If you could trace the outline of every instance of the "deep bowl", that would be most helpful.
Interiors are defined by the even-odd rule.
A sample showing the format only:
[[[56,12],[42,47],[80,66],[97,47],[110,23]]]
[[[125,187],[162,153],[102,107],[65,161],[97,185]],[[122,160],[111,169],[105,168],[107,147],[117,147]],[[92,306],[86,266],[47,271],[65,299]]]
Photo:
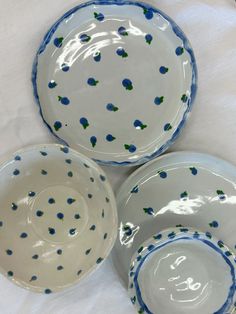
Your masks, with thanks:
[[[0,235],[1,239],[0,250],[0,264],[1,272],[13,282],[32,291],[49,293],[59,291],[78,282],[85,276],[97,268],[108,255],[115,241],[117,228],[117,215],[115,201],[111,187],[103,171],[92,160],[65,146],[50,144],[31,147],[19,151],[0,166]]]

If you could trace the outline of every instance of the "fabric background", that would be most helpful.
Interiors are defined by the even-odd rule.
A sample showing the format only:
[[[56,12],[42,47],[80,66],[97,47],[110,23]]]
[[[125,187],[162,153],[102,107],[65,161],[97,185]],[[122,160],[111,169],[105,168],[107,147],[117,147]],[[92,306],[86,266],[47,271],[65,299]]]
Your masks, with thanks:
[[[152,3],[172,17],[184,31],[191,42],[194,49],[199,71],[199,87],[198,94],[191,117],[181,136],[171,148],[171,151],[184,150],[190,150],[210,153],[227,160],[236,165],[236,67],[236,4],[234,0],[159,0],[155,1],[145,1]],[[0,159],[4,159],[11,152],[30,144],[56,142],[42,122],[33,98],[30,79],[32,63],[36,51],[45,33],[54,21],[70,8],[77,5],[79,1],[72,0],[0,0]],[[107,260],[98,271],[75,287],[65,292],[48,296],[33,294],[15,286],[0,275],[0,314],[72,314],[76,313],[91,314],[108,314],[135,313],[127,294],[109,260]],[[134,169],[130,168],[121,169],[105,168],[115,190]]]

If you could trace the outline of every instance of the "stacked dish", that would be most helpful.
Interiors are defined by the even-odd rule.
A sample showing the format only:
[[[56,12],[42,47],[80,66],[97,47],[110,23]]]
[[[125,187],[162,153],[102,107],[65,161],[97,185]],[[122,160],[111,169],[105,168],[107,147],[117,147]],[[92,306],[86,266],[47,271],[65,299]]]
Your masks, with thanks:
[[[236,167],[209,155],[187,152],[167,154],[148,163],[133,173],[122,186],[117,194],[118,218],[114,196],[106,175],[95,162],[105,165],[120,166],[141,165],[164,153],[179,135],[190,113],[197,92],[197,71],[194,53],[188,40],[180,28],[167,15],[146,3],[124,0],[96,0],[79,5],[63,15],[47,32],[37,52],[33,66],[32,79],[34,93],[43,121],[61,144],[39,145],[21,150],[9,157],[0,167],[1,190],[0,195],[1,272],[15,283],[27,289],[48,294],[62,290],[78,282],[98,267],[107,258],[114,245],[113,260],[118,272],[128,288],[131,301],[139,313],[194,313],[234,313],[236,303],[235,248],[236,243],[233,236],[235,229],[235,206]]]

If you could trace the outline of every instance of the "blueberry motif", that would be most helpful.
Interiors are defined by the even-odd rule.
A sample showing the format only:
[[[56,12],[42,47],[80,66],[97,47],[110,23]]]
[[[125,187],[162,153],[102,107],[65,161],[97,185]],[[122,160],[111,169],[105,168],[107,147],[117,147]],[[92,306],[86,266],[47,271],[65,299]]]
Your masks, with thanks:
[[[187,191],[184,191],[184,192],[180,194],[180,198],[184,200],[186,200],[188,196],[188,195]]]
[[[35,281],[37,280],[37,276],[33,275],[30,280],[30,282]]]
[[[57,268],[58,271],[63,270],[65,268],[63,266],[59,265]]]
[[[206,232],[205,235],[209,238],[210,238],[211,240],[212,236],[210,232]]]
[[[219,223],[216,221],[211,221],[213,222],[209,223],[209,226],[213,228],[218,228],[219,227]]]
[[[183,54],[184,52],[184,48],[182,47],[177,47],[175,51],[176,55],[179,56]]]
[[[44,212],[40,210],[38,210],[37,209],[36,214],[38,217],[42,217],[44,214]]]
[[[17,210],[18,206],[14,203],[13,202],[11,206],[12,210],[16,211],[14,210]]]
[[[37,194],[33,191],[30,191],[28,194],[29,197],[33,197]]]
[[[85,130],[89,125],[89,124],[88,120],[84,117],[83,116],[80,120],[80,123],[83,127]]]
[[[98,13],[94,12],[94,15],[95,19],[96,19],[101,22],[102,21],[104,20],[104,15],[102,13]]]
[[[69,230],[70,235],[75,235],[76,229],[77,228],[73,228]]]
[[[95,182],[95,179],[92,177],[90,177],[90,181],[93,182]]]
[[[49,227],[48,230],[50,235],[54,235],[56,232],[54,228]]]
[[[66,97],[64,97],[58,96],[58,101],[61,102],[62,105],[69,105],[70,104],[70,100]]]
[[[9,249],[7,249],[6,252],[7,255],[11,256],[13,253],[13,251]]]
[[[232,256],[232,253],[230,251],[226,251],[225,254],[227,257]]]
[[[187,228],[180,228],[180,231],[184,233],[186,233],[190,230]]]
[[[188,96],[185,94],[183,94],[181,98],[182,102],[186,103],[188,100]]]
[[[90,228],[91,231],[94,231],[96,228],[95,224],[94,226],[93,224]]]
[[[46,155],[47,157],[47,152],[44,151],[40,151],[40,154],[45,157]]]
[[[89,254],[91,251],[91,249],[87,249],[89,250],[86,250],[85,254],[88,255],[89,255]]]
[[[135,194],[133,193],[137,194],[139,192],[139,188],[137,184],[135,187],[133,187],[132,191],[131,189],[131,194]]]
[[[158,175],[159,173],[160,178],[165,179],[167,178],[167,172],[163,171],[158,171]]]
[[[121,26],[120,28],[119,26],[118,33],[123,36],[128,36],[128,33],[125,27]]]
[[[142,130],[148,127],[146,126],[148,125],[143,124],[140,120],[135,120],[133,124],[136,129]]]
[[[13,175],[16,176],[20,174],[20,171],[17,169],[16,168],[13,172]]]
[[[200,235],[196,230],[193,235],[195,239],[196,238],[199,238],[200,236]]]
[[[82,272],[82,270],[79,270],[77,273],[78,277]]]
[[[99,176],[101,181],[105,182],[106,181],[106,177],[103,175],[101,175]]]
[[[108,234],[106,232],[104,235],[104,240],[107,239]]]
[[[60,150],[65,153],[69,153],[69,148],[65,146],[61,147],[60,146]]]
[[[81,34],[80,39],[80,40],[82,43],[86,43],[90,41],[91,39],[91,37],[89,35],[85,34]]]
[[[56,82],[52,80],[52,82],[51,80],[48,84],[48,87],[51,89],[55,88],[57,85],[57,83]]]
[[[106,107],[108,111],[112,111],[115,112],[119,110],[119,108],[110,103],[109,104],[108,103]]]
[[[58,37],[54,39],[54,45],[58,48],[60,48],[62,45],[64,38],[62,37]]]
[[[102,213],[102,218],[106,217],[105,216],[105,213],[103,208]]]
[[[217,243],[220,248],[223,248],[224,246],[224,245],[223,241],[219,240],[218,243]]]
[[[81,219],[80,214],[75,214],[74,217],[76,219],[80,219],[80,217]]]
[[[195,167],[191,167],[189,168],[192,174],[193,175],[197,175],[198,171]]]
[[[62,255],[62,250],[60,249],[58,249],[57,252],[58,255]]]
[[[92,147],[95,147],[97,142],[97,138],[94,136],[93,135],[90,139],[90,141],[92,145]]]
[[[71,159],[67,159],[64,161],[68,164],[71,164],[72,162],[72,160]]]
[[[99,62],[101,61],[101,55],[100,51],[98,51],[94,54],[93,59],[94,57],[94,61]]]
[[[170,232],[172,233],[168,234],[168,238],[172,239],[176,236],[175,232]]]
[[[103,258],[99,257],[96,262],[98,264],[100,264],[103,260]]]
[[[153,11],[150,9],[144,8],[143,12],[147,20],[148,19],[149,20],[153,18]]]
[[[27,233],[23,232],[24,233],[21,233],[20,237],[24,239],[28,237]]]
[[[155,235],[153,238],[156,240],[160,240],[162,238],[162,234],[157,234],[159,235]]]
[[[51,294],[53,292],[49,289],[45,289],[44,293],[47,294]]]
[[[11,277],[15,274],[11,271],[8,271],[7,275],[10,277]]]
[[[47,175],[47,171],[45,170],[41,170],[41,174],[43,175]]]
[[[108,197],[105,198],[105,199],[108,204],[110,201]]]
[[[133,88],[132,81],[129,79],[124,79],[122,82],[123,87],[125,87],[125,89],[130,91],[134,89]]]
[[[14,160],[17,161],[21,161],[21,157],[18,155],[16,156],[15,156]]]
[[[137,252],[140,254],[143,250],[144,249],[143,246],[139,248]]]
[[[84,163],[84,167],[86,168],[90,168],[90,166],[88,164]]]
[[[1,220],[0,222],[0,227],[4,226],[3,225],[3,222]]]
[[[137,149],[135,145],[131,144],[132,145],[126,144],[124,146],[126,150],[127,150],[131,153],[134,153],[136,150]]]
[[[56,121],[54,124],[54,128],[56,132],[57,131],[62,127],[62,123],[60,121]]]
[[[91,86],[95,86],[100,82],[94,78],[90,77],[92,78],[88,78],[87,83],[87,84]]]
[[[54,204],[55,203],[55,199],[53,198],[49,198],[48,201],[49,204]]]
[[[33,259],[37,260],[39,256],[36,254],[32,256],[32,260]]]
[[[115,140],[116,139],[113,135],[109,134],[106,136],[106,140],[109,142],[111,142]]]
[[[68,72],[70,69],[69,65],[68,65],[64,63],[61,65],[62,72],[63,71],[64,72]]]
[[[161,74],[166,74],[169,70],[167,67],[163,66],[161,66],[159,70]]]
[[[73,173],[74,172],[70,171],[66,174],[70,177],[73,177]]]
[[[225,193],[221,190],[217,190],[217,194],[218,194],[220,200],[225,200],[226,198]]]
[[[165,124],[164,129],[164,131],[169,131],[173,128],[172,127],[170,123],[166,123],[168,124]]]
[[[147,34],[145,37],[146,43],[148,43],[150,45],[153,39],[152,35],[151,34]]]
[[[63,220],[64,216],[64,214],[62,213],[58,213],[57,216],[58,219]]]
[[[154,215],[154,211],[153,208],[149,207],[147,208],[143,208],[144,213],[148,214],[149,215]]]
[[[158,105],[162,104],[164,100],[164,96],[159,96],[161,97],[157,97],[154,99],[154,103],[157,105]]]
[[[123,58],[127,58],[128,56],[127,52],[122,48],[118,48],[116,51],[117,55],[122,57]]]
[[[154,245],[149,245],[147,249],[149,250],[147,251],[151,251],[156,247]]]
[[[76,201],[76,200],[72,198],[68,198],[67,201],[68,204],[70,205]]]

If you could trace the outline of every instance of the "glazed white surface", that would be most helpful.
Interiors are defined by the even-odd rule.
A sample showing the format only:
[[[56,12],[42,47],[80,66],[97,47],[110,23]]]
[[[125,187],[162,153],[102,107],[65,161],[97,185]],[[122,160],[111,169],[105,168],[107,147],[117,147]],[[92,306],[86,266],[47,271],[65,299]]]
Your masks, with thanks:
[[[190,1],[174,0],[162,0],[158,1],[147,1],[157,6],[174,19],[187,35],[193,46],[198,64],[199,74],[199,87],[198,96],[190,119],[181,136],[171,150],[194,150],[214,154],[236,164],[236,149],[234,144],[236,131],[235,117],[236,113],[235,74],[236,59],[235,52],[236,3],[232,0],[194,0]],[[33,98],[30,79],[32,62],[36,50],[44,34],[54,21],[65,12],[80,2],[73,0],[40,0],[14,0],[1,2],[0,19],[1,48],[0,53],[1,63],[0,80],[1,84],[0,95],[0,114],[1,118],[0,133],[0,152],[1,158],[18,149],[30,144],[49,142],[55,141],[43,125]],[[81,312],[87,314],[108,314],[135,313],[126,291],[119,281],[118,277],[108,261],[101,269],[76,287],[67,292],[48,296],[35,295],[13,285],[4,278],[0,277],[0,312],[4,314],[61,314]],[[116,191],[121,182],[134,170],[127,169],[106,169]]]

